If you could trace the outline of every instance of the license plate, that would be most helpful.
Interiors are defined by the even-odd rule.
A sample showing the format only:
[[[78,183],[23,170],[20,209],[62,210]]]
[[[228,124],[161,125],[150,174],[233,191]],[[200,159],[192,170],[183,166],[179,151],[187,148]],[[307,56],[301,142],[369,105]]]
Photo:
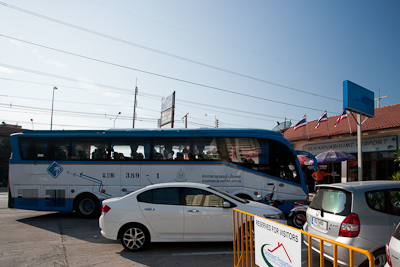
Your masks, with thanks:
[[[321,220],[317,218],[312,217],[312,225],[322,229],[327,230],[327,226],[329,224],[325,221]]]

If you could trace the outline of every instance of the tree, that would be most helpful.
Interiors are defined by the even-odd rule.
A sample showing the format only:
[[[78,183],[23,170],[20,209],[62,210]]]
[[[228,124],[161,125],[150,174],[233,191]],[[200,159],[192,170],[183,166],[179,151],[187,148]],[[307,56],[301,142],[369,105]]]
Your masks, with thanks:
[[[400,166],[400,147],[398,147],[397,151],[393,154],[395,154],[395,157],[394,161],[395,163],[399,163],[399,168]],[[391,179],[393,180],[400,181],[400,171],[398,171],[393,174],[392,175]]]
[[[9,138],[6,138],[0,141],[0,185],[5,186],[7,185],[8,179],[9,164],[9,160],[11,153],[11,149],[10,142]]]

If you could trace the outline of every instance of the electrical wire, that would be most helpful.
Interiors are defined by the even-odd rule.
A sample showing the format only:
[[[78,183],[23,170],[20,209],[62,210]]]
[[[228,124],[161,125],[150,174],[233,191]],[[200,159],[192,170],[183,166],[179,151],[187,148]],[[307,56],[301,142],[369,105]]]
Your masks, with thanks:
[[[98,32],[82,27],[75,25],[43,15],[24,9],[1,2],[0,1],[0,5],[2,5],[40,18],[63,25],[95,35],[115,41],[153,52],[191,63],[206,67],[223,72],[249,79],[264,83],[283,88],[290,90],[299,92],[310,95],[332,100],[341,102],[341,100],[309,92],[295,88],[264,80],[259,78],[254,77],[244,74],[218,67],[176,55],[159,50],[155,49],[118,38]]]

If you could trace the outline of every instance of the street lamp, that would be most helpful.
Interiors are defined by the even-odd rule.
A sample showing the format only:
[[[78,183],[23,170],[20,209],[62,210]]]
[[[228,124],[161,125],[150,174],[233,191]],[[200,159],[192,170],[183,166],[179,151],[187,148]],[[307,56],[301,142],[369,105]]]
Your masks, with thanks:
[[[205,114],[205,116],[207,116],[214,115],[215,117],[215,128],[218,128],[218,121],[215,114]]]
[[[53,114],[54,100],[54,91],[57,90],[57,87],[53,87],[53,90],[52,103],[51,118],[51,129],[49,130],[52,130],[53,118]]]
[[[114,130],[115,128],[115,122],[118,117],[121,113],[122,112],[119,112],[114,120]]]
[[[32,124],[32,130],[34,130],[33,119],[30,119],[30,120]]]

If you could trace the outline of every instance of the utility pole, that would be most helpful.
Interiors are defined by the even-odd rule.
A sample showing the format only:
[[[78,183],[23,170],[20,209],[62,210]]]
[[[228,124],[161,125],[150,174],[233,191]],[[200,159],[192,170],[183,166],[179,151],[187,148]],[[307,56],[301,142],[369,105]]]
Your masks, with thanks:
[[[187,115],[190,113],[188,113],[181,118],[184,119],[185,117],[185,128],[187,128]]]
[[[133,117],[133,128],[135,128],[136,112],[137,101],[137,97],[138,89],[136,85],[135,90],[135,97],[134,102]]]
[[[378,89],[378,93],[379,91],[378,96],[378,97],[374,99],[377,101],[377,108],[381,107],[380,106],[380,99],[388,97],[388,95],[380,97],[380,89]]]

